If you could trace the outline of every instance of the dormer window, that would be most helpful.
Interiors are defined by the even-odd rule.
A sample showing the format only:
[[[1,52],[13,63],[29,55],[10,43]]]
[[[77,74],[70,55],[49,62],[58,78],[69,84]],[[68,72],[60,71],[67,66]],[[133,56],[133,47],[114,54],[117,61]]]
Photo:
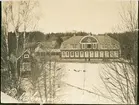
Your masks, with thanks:
[[[82,49],[97,49],[98,45],[98,43],[97,39],[92,36],[87,36],[83,37],[80,41],[81,46],[82,44]]]
[[[29,54],[24,54],[24,58],[29,58]]]

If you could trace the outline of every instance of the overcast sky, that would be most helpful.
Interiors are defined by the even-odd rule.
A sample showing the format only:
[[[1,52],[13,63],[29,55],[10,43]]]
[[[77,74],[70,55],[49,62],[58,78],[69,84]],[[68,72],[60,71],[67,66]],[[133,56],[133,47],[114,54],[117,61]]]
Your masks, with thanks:
[[[40,19],[38,25],[37,23],[38,29],[38,30],[44,32],[44,33],[55,32],[64,32],[76,30],[76,31],[80,31],[91,32],[95,34],[102,33],[113,32],[113,31],[121,21],[119,15],[120,8],[121,6],[121,2],[125,5],[130,1],[128,0],[39,0],[40,8]],[[131,0],[134,1],[136,0]]]
[[[46,33],[49,32],[59,32],[72,31],[74,30],[78,31],[82,31],[91,32],[95,34],[100,33],[113,32],[114,28],[118,25],[120,21],[119,14],[121,4],[121,0],[39,0],[41,9],[41,14],[42,12],[41,18],[39,24],[39,29]],[[127,0],[122,0],[126,6]]]

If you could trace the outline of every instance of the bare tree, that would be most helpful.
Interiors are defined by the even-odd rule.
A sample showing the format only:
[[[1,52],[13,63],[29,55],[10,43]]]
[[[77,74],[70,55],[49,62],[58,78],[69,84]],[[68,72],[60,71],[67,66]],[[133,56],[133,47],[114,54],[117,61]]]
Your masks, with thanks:
[[[132,104],[136,104],[137,102],[137,79],[138,75],[137,66],[137,33],[136,29],[138,28],[137,20],[138,21],[137,13],[137,9],[135,5],[137,1],[134,1],[130,0],[129,2],[128,0],[125,7],[124,2],[121,7],[122,9],[120,12],[120,16],[122,20],[119,29],[123,31],[127,31],[131,33],[132,33],[132,37],[127,35],[127,36],[130,40],[131,38],[134,39],[128,42],[127,42],[129,46],[125,45],[126,46],[129,48],[130,47],[133,49],[131,53],[131,57],[127,61],[123,60],[120,60],[120,62],[113,62],[109,64],[106,64],[103,70],[100,74],[100,77],[104,84],[105,89],[107,90],[107,94],[97,89],[97,92],[102,95],[101,96],[111,100],[117,103]],[[120,39],[120,36],[119,37]]]
[[[46,103],[55,103],[56,101],[57,95],[57,91],[60,91],[60,87],[62,83],[61,79],[65,74],[64,70],[61,65],[58,64],[54,56],[56,55],[52,55],[52,53],[50,49],[49,51],[48,49],[47,54],[44,58],[44,55],[38,56],[34,56],[31,61],[32,63],[31,72],[32,72],[30,77],[26,80],[25,81],[27,82],[22,82],[22,86],[26,88],[26,92],[20,98],[23,102],[25,101],[29,102]],[[28,98],[26,101],[26,97],[32,97],[33,98]],[[28,82],[30,84],[26,85],[24,84]],[[28,96],[27,93],[28,95],[30,90],[31,94]]]
[[[18,61],[20,57],[25,50],[26,49],[19,49],[19,42],[20,30],[21,32],[22,28],[24,28],[24,43],[25,41],[26,40],[25,37],[25,33],[27,28],[30,28],[28,24],[30,24],[30,19],[33,18],[34,14],[33,10],[36,8],[37,1],[33,1],[29,0],[26,1],[23,0],[19,1],[6,1],[2,2],[3,8],[3,12],[2,10],[3,16],[3,21],[5,25],[6,45],[7,43],[7,51],[9,51],[8,44],[8,35],[9,29],[12,29],[14,32],[16,36],[16,46],[15,53],[14,51],[11,55],[7,54],[8,55],[10,55],[6,58],[9,58],[8,61],[11,62],[12,66],[14,67],[14,71],[15,71],[12,75],[12,81],[14,78],[15,85],[13,86],[18,89],[20,82],[20,74],[18,70],[19,68],[17,67]],[[23,42],[23,47],[25,44],[25,43],[24,44]],[[31,19],[34,21],[36,20]]]
[[[104,92],[100,91],[97,92],[103,96],[103,97],[108,98],[117,103],[131,104],[135,104],[136,102],[136,89],[135,91],[136,85],[135,80],[137,80],[137,78],[135,76],[135,69],[134,65],[128,63],[122,62],[112,62],[112,63],[104,65],[103,71],[100,72],[100,77],[104,84],[105,89],[106,87],[107,93],[108,94],[104,94]]]
[[[8,67],[7,53],[8,55],[7,50],[6,37],[4,29],[4,27],[2,24],[2,28],[1,33],[2,31],[1,36],[1,75],[2,73],[1,78],[1,90],[4,92],[6,92],[9,87],[10,89],[11,82],[10,84],[11,77],[10,79],[11,75],[10,72],[8,68],[9,66]]]
[[[58,65],[56,59],[53,59],[51,58],[55,56],[50,54],[52,54],[51,50],[47,51],[47,53],[49,55],[46,55],[47,57],[44,58],[43,56],[40,60],[42,62],[40,62],[42,69],[42,71],[40,75],[42,75],[42,76],[38,77],[43,79],[41,80],[42,79],[38,80],[40,81],[40,88],[45,89],[39,92],[41,93],[41,94],[44,98],[40,100],[45,100],[42,102],[47,103],[54,103],[55,101],[56,95],[57,97],[56,93],[58,90],[58,88],[60,88],[62,80],[61,82],[61,78],[65,75],[64,72],[64,71],[60,65]]]
[[[138,29],[138,22],[137,24],[138,20],[138,16],[137,11],[138,13],[137,6],[137,1],[134,1],[130,0],[126,2],[121,2],[121,8],[119,12],[119,14],[121,18],[121,24],[119,26],[119,30],[122,30],[132,32]]]
[[[34,18],[33,17],[37,18],[35,20],[36,21],[37,21],[38,21],[39,17],[35,16],[34,12],[33,14],[35,8],[38,6],[38,2],[37,1],[33,2],[30,0],[26,1],[21,1],[20,4],[20,8],[23,10],[20,12],[23,22],[23,28],[24,32],[23,30],[24,34],[23,37],[24,35],[24,44],[23,48],[25,49],[25,43],[27,43],[25,40],[26,32],[27,28],[31,27],[29,26],[35,26],[36,25],[36,22],[35,22],[35,25],[33,24],[34,22]],[[32,29],[34,29],[33,27]]]

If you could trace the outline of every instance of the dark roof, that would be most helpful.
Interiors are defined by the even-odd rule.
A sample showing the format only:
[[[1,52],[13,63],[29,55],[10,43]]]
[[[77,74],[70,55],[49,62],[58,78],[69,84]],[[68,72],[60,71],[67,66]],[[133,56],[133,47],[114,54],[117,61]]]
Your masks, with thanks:
[[[45,41],[41,42],[32,42],[28,43],[25,45],[26,49],[30,48],[34,48],[34,49],[39,45],[43,46],[42,47],[48,48],[52,48],[56,47],[52,45],[52,41]]]
[[[113,44],[117,44],[118,49],[120,46],[119,47],[119,42],[111,37],[107,35],[92,35],[93,37],[97,39],[100,44],[106,45]],[[62,44],[78,44],[81,40],[83,37],[87,37],[85,36],[74,36],[64,41]],[[89,36],[89,35],[88,34],[88,36]]]
[[[105,44],[118,44],[119,46],[119,42],[111,37],[107,35],[96,35],[95,37],[98,41],[100,43],[104,45]]]
[[[39,42],[38,46],[39,45],[41,45],[42,48],[55,48],[55,44],[52,43],[52,41],[48,41],[44,42]],[[56,42],[56,41],[55,40],[55,42]]]
[[[60,49],[58,48],[56,48],[57,43],[56,40],[54,44],[53,45],[52,41],[48,41],[46,42],[39,42],[38,46],[36,47],[35,52],[44,52],[49,51],[56,52],[60,52]]]
[[[33,48],[37,46],[38,42],[32,42],[25,44],[25,48]]]
[[[27,48],[26,50],[22,52],[22,54],[16,59],[20,59],[27,51],[30,55],[30,52]]]
[[[78,44],[80,41],[84,36],[74,36],[64,41],[62,44]]]

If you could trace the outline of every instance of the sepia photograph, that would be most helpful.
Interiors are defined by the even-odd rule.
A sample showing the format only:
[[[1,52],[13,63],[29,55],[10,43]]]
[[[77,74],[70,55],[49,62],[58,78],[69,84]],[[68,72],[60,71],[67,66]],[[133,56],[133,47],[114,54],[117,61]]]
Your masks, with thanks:
[[[1,3],[1,73],[1,103],[6,103],[53,104],[128,104],[139,104],[137,98],[138,100],[138,0],[2,0]]]

